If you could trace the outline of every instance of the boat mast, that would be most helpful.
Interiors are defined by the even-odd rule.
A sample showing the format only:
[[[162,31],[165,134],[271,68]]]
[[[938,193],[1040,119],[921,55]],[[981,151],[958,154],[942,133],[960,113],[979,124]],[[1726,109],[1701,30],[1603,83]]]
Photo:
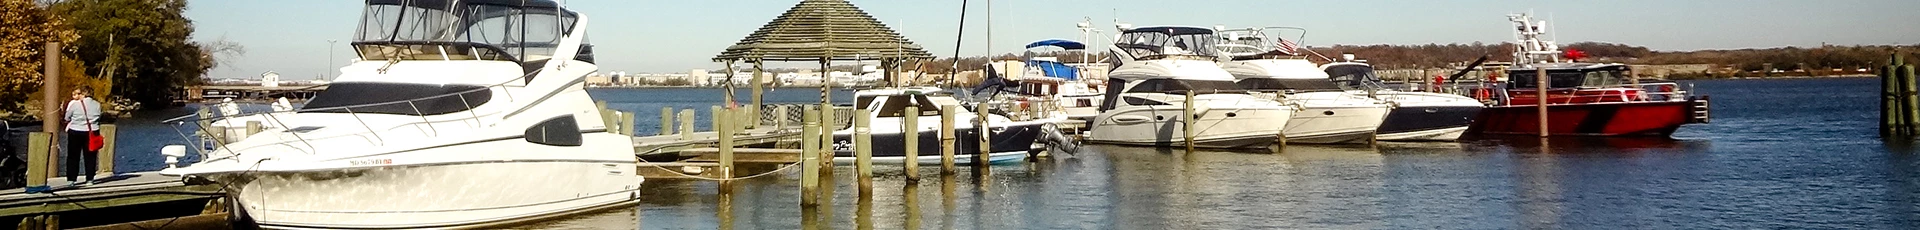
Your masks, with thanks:
[[[1546,21],[1534,21],[1530,14],[1512,14],[1507,16],[1516,26],[1516,37],[1518,49],[1514,52],[1515,64],[1553,63],[1560,62],[1558,46],[1552,41],[1545,41],[1540,39],[1541,35],[1545,34]]]

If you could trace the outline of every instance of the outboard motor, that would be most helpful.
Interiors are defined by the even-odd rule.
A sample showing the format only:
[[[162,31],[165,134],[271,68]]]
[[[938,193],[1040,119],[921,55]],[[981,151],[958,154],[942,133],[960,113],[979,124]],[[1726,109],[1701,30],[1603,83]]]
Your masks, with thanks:
[[[1053,149],[1057,149],[1062,150],[1070,155],[1077,153],[1080,149],[1080,145],[1079,141],[1066,135],[1060,131],[1056,124],[1043,124],[1039,141],[1053,147]]]

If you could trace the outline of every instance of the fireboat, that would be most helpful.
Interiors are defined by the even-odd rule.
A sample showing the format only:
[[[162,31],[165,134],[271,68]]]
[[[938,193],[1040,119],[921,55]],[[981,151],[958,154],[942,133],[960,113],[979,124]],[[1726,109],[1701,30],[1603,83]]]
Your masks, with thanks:
[[[1503,91],[1490,107],[1483,109],[1469,128],[1469,133],[1487,135],[1613,136],[1668,137],[1684,124],[1709,122],[1708,96],[1690,94],[1691,85],[1682,90],[1681,84],[1671,81],[1642,81],[1633,76],[1630,66],[1617,63],[1582,63],[1577,61],[1582,55],[1576,50],[1562,52],[1554,42],[1540,40],[1546,21],[1535,21],[1528,13],[1507,16],[1515,24],[1518,41],[1514,57],[1515,67],[1508,69]],[[1546,114],[1544,123],[1540,115],[1543,105]]]

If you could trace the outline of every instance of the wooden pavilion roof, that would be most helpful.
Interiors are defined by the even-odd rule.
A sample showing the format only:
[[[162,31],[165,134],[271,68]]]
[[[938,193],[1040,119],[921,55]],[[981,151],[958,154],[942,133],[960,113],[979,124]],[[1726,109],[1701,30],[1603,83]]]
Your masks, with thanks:
[[[739,60],[782,61],[817,61],[824,57],[834,60],[858,60],[932,58],[931,54],[879,21],[845,0],[802,0],[801,2],[711,59],[715,61]]]

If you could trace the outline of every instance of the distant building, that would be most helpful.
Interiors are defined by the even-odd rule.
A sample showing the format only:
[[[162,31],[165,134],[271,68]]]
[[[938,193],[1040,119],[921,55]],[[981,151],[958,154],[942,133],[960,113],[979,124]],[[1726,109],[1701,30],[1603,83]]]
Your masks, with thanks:
[[[271,71],[269,71],[262,74],[261,75],[260,85],[264,87],[279,87],[280,83],[280,77],[278,73]]]

